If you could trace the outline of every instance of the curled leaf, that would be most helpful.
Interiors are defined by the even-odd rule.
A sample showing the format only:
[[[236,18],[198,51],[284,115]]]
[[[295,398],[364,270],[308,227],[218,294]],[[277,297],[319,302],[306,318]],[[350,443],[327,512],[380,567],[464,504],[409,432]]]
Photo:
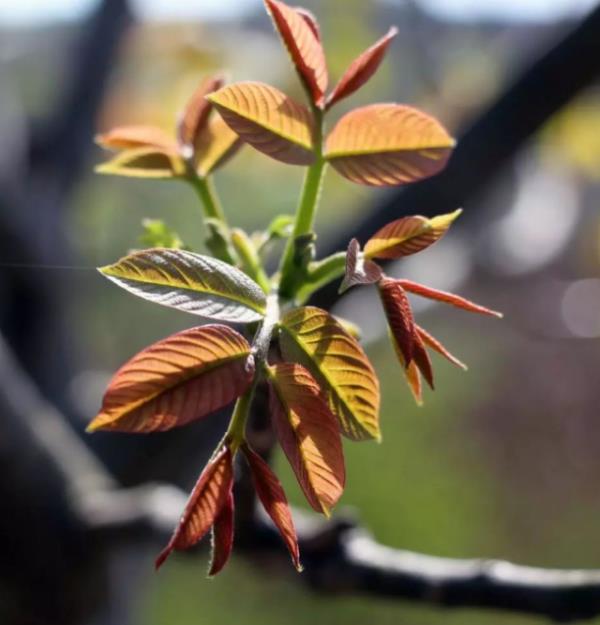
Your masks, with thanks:
[[[235,155],[242,145],[242,142],[238,135],[230,128],[220,116],[215,116],[210,121],[198,138],[196,144],[195,159],[197,171],[201,177],[205,177],[223,165],[231,158]]]
[[[177,145],[170,135],[160,128],[152,126],[136,125],[124,126],[117,127],[105,133],[97,135],[95,138],[96,143],[104,148],[119,150],[141,148],[154,148],[159,151],[165,151],[173,154],[177,154]]]
[[[419,326],[415,324],[416,330],[425,345],[429,347],[447,359],[447,360],[466,371],[467,367],[464,363],[450,353],[443,345],[443,344],[429,333]]]
[[[204,130],[208,121],[212,106],[210,102],[206,99],[206,95],[221,88],[225,82],[222,76],[215,76],[203,80],[186,105],[178,124],[177,130],[177,134],[179,146],[183,155],[187,158],[191,157],[195,150],[196,145]]]
[[[345,481],[345,470],[342,446],[338,425],[317,382],[305,368],[298,364],[281,363],[269,368],[270,408],[274,427],[281,445],[295,473],[299,483],[310,505],[318,512],[322,512],[328,516],[331,508],[335,505],[343,492]]]
[[[320,41],[318,26],[314,17],[304,10],[298,10],[276,0],[265,0],[265,4],[299,74],[301,79],[316,105],[321,107],[324,103],[324,98],[328,83],[328,76],[324,51]]]
[[[451,213],[429,219],[421,216],[412,216],[401,218],[390,223],[385,226],[369,239],[364,248],[364,253],[367,258],[395,259],[414,254],[426,249],[443,237],[457,217],[461,214],[463,210],[459,209]]]
[[[180,521],[171,539],[165,548],[156,559],[156,569],[160,568],[173,550],[185,550],[200,541],[207,533],[218,517],[229,498],[233,485],[233,475],[232,456],[229,448],[223,447],[214,458],[209,461],[196,484],[190,496]]]
[[[254,365],[248,342],[236,331],[224,325],[207,325],[177,333],[146,348],[131,359],[116,373],[109,385],[104,397],[101,411],[88,427],[88,431],[105,430],[144,433],[154,431],[163,431],[200,419],[226,405],[245,392],[253,379]]]
[[[349,96],[361,88],[376,72],[380,65],[391,42],[398,33],[397,27],[392,27],[385,36],[380,39],[353,61],[327,99],[326,109],[330,109],[337,102]]]
[[[255,488],[258,496],[265,510],[277,528],[290,554],[293,564],[298,571],[302,570],[300,560],[297,536],[292,517],[285,493],[277,477],[266,462],[248,446],[243,446],[242,449],[250,467]]]
[[[220,573],[229,560],[233,549],[234,531],[234,502],[233,493],[230,491],[223,507],[215,520],[212,531],[212,544],[211,563],[208,576],[212,577]]]
[[[444,168],[455,143],[439,122],[432,117],[412,107],[394,104],[376,104],[353,110],[341,118],[327,138],[325,156],[336,170],[343,176],[356,183],[374,186],[395,186],[417,181],[435,174]]]
[[[339,288],[339,293],[342,293],[353,286],[358,285],[372,284],[377,282],[381,279],[383,274],[381,269],[377,264],[370,260],[364,258],[360,252],[360,245],[357,239],[351,239],[346,255],[346,269],[345,276]]]
[[[259,286],[238,269],[216,259],[187,251],[156,248],[131,254],[112,265],[100,268],[100,272],[118,285],[141,298],[186,312],[210,318],[237,323],[246,323],[259,320],[263,317],[266,309],[266,296]]]
[[[258,150],[277,160],[290,164],[305,165],[312,163],[314,159],[313,142],[313,122],[311,114],[304,106],[296,102],[280,91],[266,84],[255,82],[241,82],[223,88],[207,97],[218,110],[227,124],[246,142]]]
[[[410,292],[423,297],[448,304],[467,311],[502,318],[503,314],[499,312],[489,309],[457,295],[435,289],[407,280],[399,280],[403,288]]]
[[[413,315],[408,299],[404,290],[398,281],[385,277],[379,283],[379,292],[390,329],[398,348],[402,354],[406,368],[412,362],[415,352],[415,327]]]
[[[130,177],[165,179],[181,176],[185,173],[185,167],[182,160],[178,156],[166,151],[151,147],[146,147],[125,150],[109,161],[96,166],[95,170],[97,173]]]
[[[291,311],[284,316],[280,323],[280,345],[283,355],[286,360],[300,363],[310,371],[326,394],[332,412],[337,416],[342,433],[349,438],[355,440],[380,439],[379,408],[380,400],[378,379],[366,355],[356,340],[326,311],[313,307],[303,307]]]

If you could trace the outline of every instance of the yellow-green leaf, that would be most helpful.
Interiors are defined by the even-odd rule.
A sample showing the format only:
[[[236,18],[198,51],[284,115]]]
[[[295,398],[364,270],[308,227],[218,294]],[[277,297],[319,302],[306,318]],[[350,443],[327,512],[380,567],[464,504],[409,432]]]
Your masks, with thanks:
[[[157,248],[134,253],[111,265],[98,269],[102,274],[126,290],[144,299],[204,317],[237,323],[245,323],[260,320],[264,315],[266,308],[266,296],[258,285],[238,269],[213,258],[182,250]]]
[[[201,418],[225,406],[245,392],[253,379],[254,365],[248,342],[236,331],[224,325],[207,325],[177,333],[146,348],[131,359],[115,374],[106,391],[100,412],[88,427],[88,431],[104,430],[141,433],[171,429]]]
[[[296,102],[274,87],[259,82],[242,82],[227,86],[208,96],[226,122],[243,140],[262,152],[277,160],[290,164],[307,165],[314,161],[313,140],[313,118],[307,108]]]
[[[177,153],[177,144],[169,134],[160,128],[154,126],[140,125],[132,125],[130,126],[122,126],[116,127],[105,133],[100,134],[95,137],[96,143],[105,148],[115,150],[119,150],[141,148],[152,148],[173,153]]]
[[[215,116],[210,121],[198,138],[196,144],[195,160],[198,173],[201,177],[205,177],[228,161],[229,158],[233,157],[241,146],[242,142],[238,135],[230,128],[220,116]]]
[[[451,213],[434,217],[430,219],[420,216],[412,216],[401,218],[386,225],[370,238],[364,249],[365,258],[395,259],[420,252],[436,242],[445,234],[456,219],[462,213],[461,209]]]
[[[167,151],[162,151],[157,148],[136,148],[125,150],[106,163],[99,165],[94,169],[98,173],[133,177],[166,179],[184,175],[185,167],[180,157]]]
[[[313,307],[305,307],[291,310],[280,322],[280,346],[285,359],[302,364],[313,374],[327,395],[332,411],[338,418],[342,433],[350,439],[357,440],[380,439],[379,418],[380,395],[378,379],[366,355],[356,340],[326,311]]]
[[[437,120],[419,110],[409,106],[393,104],[376,104],[353,110],[341,118],[328,137],[326,144],[326,158],[341,175],[357,183],[373,186],[394,186],[413,182],[433,175],[444,168],[455,142]]]

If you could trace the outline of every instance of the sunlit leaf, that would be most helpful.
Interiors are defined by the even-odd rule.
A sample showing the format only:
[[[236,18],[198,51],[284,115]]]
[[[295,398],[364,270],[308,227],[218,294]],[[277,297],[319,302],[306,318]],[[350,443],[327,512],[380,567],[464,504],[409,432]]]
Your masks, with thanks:
[[[303,364],[315,377],[327,395],[332,411],[338,418],[342,432],[348,437],[354,440],[380,439],[379,408],[380,400],[378,379],[366,355],[356,340],[326,311],[313,307],[305,307],[290,311],[280,322],[280,346],[285,359]]]
[[[380,39],[353,61],[327,99],[327,108],[332,107],[336,103],[341,100],[348,97],[359,89],[374,75],[383,59],[389,45],[398,32],[397,28],[392,27],[385,36]]]
[[[335,417],[331,412],[328,403],[317,382],[307,369],[298,364],[281,363],[269,368],[270,398],[270,408],[274,427],[281,445],[294,471],[307,500],[316,511],[329,515],[331,509],[337,502],[343,492],[345,481],[345,473],[343,453],[338,424]]]
[[[88,427],[88,431],[106,430],[142,433],[167,430],[201,418],[228,404],[243,393],[251,383],[254,372],[254,365],[248,342],[238,333],[229,327],[221,325],[207,325],[177,333],[146,348],[131,359],[116,373],[109,385],[104,397],[101,411]]]
[[[423,404],[421,376],[418,368],[414,360],[407,365],[403,354],[398,345],[398,344],[390,330],[390,338],[399,362],[401,366],[412,394],[418,406]]]
[[[112,265],[98,269],[102,274],[126,290],[146,300],[193,314],[224,321],[245,323],[262,319],[266,309],[266,296],[258,285],[239,270],[221,261],[187,251],[156,248],[131,254]]]
[[[358,341],[362,338],[362,331],[360,327],[355,323],[347,319],[341,317],[337,315],[334,315],[334,319],[338,322],[345,331]]]
[[[96,166],[95,171],[98,173],[131,177],[164,179],[182,176],[185,172],[185,167],[180,157],[167,151],[161,151],[157,148],[136,148],[123,151],[109,161]]]
[[[449,304],[458,308],[471,312],[502,318],[503,314],[499,312],[489,309],[457,295],[435,289],[407,280],[400,280],[402,287],[406,290],[417,295],[430,299]]]
[[[96,143],[104,148],[117,150],[141,148],[154,148],[160,151],[165,151],[173,154],[177,154],[177,144],[169,134],[160,128],[152,126],[137,125],[117,127],[105,133],[97,135],[95,138]]]
[[[386,225],[370,238],[364,249],[364,254],[368,258],[395,259],[417,253],[427,248],[443,237],[457,217],[461,214],[462,210],[460,209],[451,213],[429,219],[421,216],[412,216],[401,218]]]
[[[179,145],[185,157],[188,158],[194,153],[196,145],[207,124],[212,106],[205,96],[210,93],[217,90],[223,86],[225,80],[220,76],[215,76],[203,80],[191,97],[185,107],[178,124],[177,133]]]
[[[409,301],[404,290],[398,281],[385,277],[379,283],[379,291],[381,299],[388,322],[391,331],[398,348],[402,354],[406,368],[412,362],[415,350],[415,327],[414,320]]]
[[[364,258],[360,252],[360,245],[357,239],[352,239],[348,247],[346,255],[346,271],[338,292],[342,293],[353,286],[358,285],[372,284],[378,282],[382,277],[383,273],[379,266],[371,260]]]
[[[432,390],[434,389],[434,376],[431,362],[423,341],[416,329],[416,323],[414,327],[413,348],[413,362],[414,362]]]
[[[174,249],[184,249],[185,246],[178,234],[167,225],[164,221],[155,219],[144,219],[142,222],[143,232],[139,238],[140,242],[143,246],[151,248],[158,247]]]
[[[277,160],[290,164],[307,165],[314,161],[313,142],[313,120],[311,114],[306,107],[294,101],[282,92],[266,84],[255,82],[242,82],[227,86],[208,96],[220,113],[225,121],[243,140],[262,152]]]
[[[425,345],[429,347],[447,359],[447,360],[466,371],[468,368],[465,364],[453,355],[444,347],[442,343],[422,328],[416,324],[415,325],[416,330]]]
[[[312,15],[304,10],[299,11],[281,2],[274,0],[265,0],[266,6],[300,76],[315,104],[321,107],[324,103],[324,97],[328,84],[328,75],[324,51],[320,39],[317,22]]]
[[[156,569],[160,567],[174,550],[185,550],[200,541],[207,533],[228,501],[233,485],[233,474],[232,457],[229,448],[224,447],[206,466],[194,488],[190,496],[180,521],[169,543],[156,559]]]
[[[316,17],[313,13],[305,8],[297,6],[293,8],[305,21],[308,25],[319,42],[320,42],[322,38],[319,25]]]
[[[302,570],[299,557],[299,550],[297,536],[292,517],[285,493],[277,477],[266,462],[245,444],[242,449],[250,467],[256,492],[265,510],[277,528],[290,554],[293,564],[298,571]]]
[[[434,175],[444,168],[455,142],[436,119],[412,107],[394,104],[376,104],[353,110],[341,118],[328,137],[326,144],[326,157],[339,173],[353,182],[374,186],[394,186],[413,182]]]
[[[212,546],[211,563],[209,571],[209,578],[217,575],[226,565],[232,553],[234,536],[234,500],[232,492],[230,492],[223,507],[214,522],[212,533]]]
[[[205,177],[226,163],[229,159],[233,157],[242,145],[242,142],[238,135],[230,128],[220,116],[215,116],[210,121],[198,138],[196,145],[195,160],[198,173],[201,177]]]

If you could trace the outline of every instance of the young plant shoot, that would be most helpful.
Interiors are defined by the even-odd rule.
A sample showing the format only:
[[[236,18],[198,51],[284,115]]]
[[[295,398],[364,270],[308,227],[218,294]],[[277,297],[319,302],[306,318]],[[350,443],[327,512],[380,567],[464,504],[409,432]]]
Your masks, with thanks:
[[[335,87],[328,93],[328,73],[317,20],[307,11],[273,0],[264,2],[305,90],[307,103],[297,102],[273,86],[252,81],[225,85],[220,76],[204,80],[183,111],[175,138],[152,126],[119,127],[96,138],[99,144],[119,153],[97,169],[104,174],[182,180],[195,188],[203,207],[208,256],[192,252],[161,222],[147,223],[144,242],[162,245],[134,253],[99,271],[117,285],[139,297],[214,322],[187,329],[147,347],[121,367],[108,386],[101,410],[87,430],[145,433],[185,426],[235,402],[229,427],[196,484],[171,539],[156,561],[159,568],[174,550],[186,550],[212,531],[212,576],[224,568],[232,550],[234,521],[234,461],[238,454],[244,458],[253,477],[258,498],[280,532],[295,567],[301,569],[296,532],[283,488],[267,463],[252,449],[245,433],[257,385],[268,386],[271,424],[311,508],[328,516],[344,492],[345,474],[341,435],[355,441],[380,440],[378,377],[353,332],[325,310],[303,305],[316,289],[343,277],[341,290],[366,285],[377,291],[388,320],[392,344],[416,402],[422,403],[422,376],[433,389],[434,377],[427,347],[464,369],[464,365],[415,322],[406,293],[441,301],[474,313],[501,315],[455,295],[386,276],[378,260],[394,260],[423,251],[444,236],[461,210],[430,219],[419,216],[403,217],[385,226],[362,246],[353,238],[347,250],[317,261],[313,226],[327,166],[354,183],[379,187],[408,184],[436,174],[445,167],[455,142],[437,120],[410,105],[376,104],[351,110],[326,131],[333,107],[362,87],[378,68],[397,31],[393,28],[352,63]],[[244,143],[283,163],[307,168],[295,218],[278,217],[264,233],[252,237],[228,224],[211,177]],[[263,250],[275,238],[287,238],[277,272],[268,276],[263,261]]]

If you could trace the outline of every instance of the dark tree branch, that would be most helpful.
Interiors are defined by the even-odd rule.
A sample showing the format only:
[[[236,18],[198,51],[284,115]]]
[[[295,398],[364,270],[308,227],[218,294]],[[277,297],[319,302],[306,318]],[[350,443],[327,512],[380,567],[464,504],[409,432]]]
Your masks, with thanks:
[[[404,215],[417,213],[429,216],[451,211],[459,207],[468,208],[526,142],[558,111],[583,89],[597,80],[600,75],[600,5],[587,18],[545,55],[541,57],[507,89],[491,107],[480,115],[472,125],[461,132],[458,145],[446,169],[440,174],[428,180],[391,193],[360,222],[341,228],[338,235],[325,243],[320,252],[325,256],[347,248],[348,241],[355,237],[363,242],[385,224]],[[314,295],[313,303],[324,308],[331,306],[337,299],[337,284],[331,284]],[[462,222],[470,216],[468,210]]]

